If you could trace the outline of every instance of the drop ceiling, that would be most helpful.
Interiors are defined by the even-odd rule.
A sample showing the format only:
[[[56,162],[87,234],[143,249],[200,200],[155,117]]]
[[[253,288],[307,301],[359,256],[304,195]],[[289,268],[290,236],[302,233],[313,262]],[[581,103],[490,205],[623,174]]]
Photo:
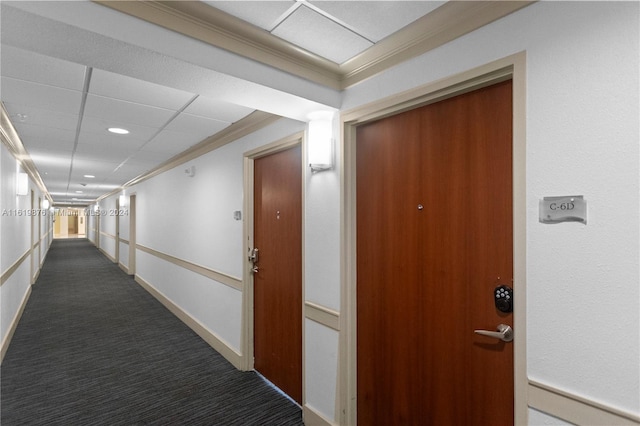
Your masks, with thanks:
[[[385,43],[421,19],[439,11],[444,2],[415,1],[263,1],[150,2],[57,2],[1,1],[0,98],[9,117],[55,205],[86,205],[147,173],[211,136],[240,123],[257,110],[297,120],[305,120],[308,113],[320,109],[340,108],[340,84],[325,84],[304,72],[298,74],[285,64],[291,57],[295,67],[312,69],[318,63],[327,64],[332,71]],[[203,22],[202,11],[222,21],[222,26],[236,25],[243,41],[264,50],[264,39],[285,50],[271,50],[269,55],[254,56],[251,50],[216,44],[225,37],[210,37],[220,29]],[[135,16],[137,8],[152,6],[171,12],[172,20],[162,20],[156,15]],[[130,130],[127,135],[116,135],[107,131],[111,126]],[[185,32],[172,27],[181,20],[190,23]],[[198,7],[196,16],[184,11],[185,7]],[[317,75],[328,74],[320,68]],[[198,34],[189,34],[196,27]]]

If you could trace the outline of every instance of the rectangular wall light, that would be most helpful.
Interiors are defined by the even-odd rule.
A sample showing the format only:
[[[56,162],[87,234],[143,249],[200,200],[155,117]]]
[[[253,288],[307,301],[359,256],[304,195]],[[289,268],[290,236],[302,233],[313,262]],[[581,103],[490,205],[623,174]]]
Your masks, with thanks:
[[[27,195],[29,191],[29,186],[28,177],[27,173],[19,172],[16,177],[16,191],[17,195]]]

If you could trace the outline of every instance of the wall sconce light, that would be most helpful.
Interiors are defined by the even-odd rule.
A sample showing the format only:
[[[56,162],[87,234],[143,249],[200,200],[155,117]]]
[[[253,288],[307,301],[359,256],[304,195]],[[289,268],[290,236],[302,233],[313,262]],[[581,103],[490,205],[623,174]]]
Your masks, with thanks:
[[[332,169],[334,160],[333,122],[332,124],[333,112],[321,111],[309,115],[310,120],[308,124],[308,155],[309,165],[313,173]]]
[[[46,197],[42,202],[42,209],[45,210],[49,208],[50,207],[50,203],[48,199]]]
[[[122,194],[119,197],[119,207],[121,208],[127,205],[127,199],[126,195]]]
[[[28,175],[25,173],[19,172],[18,174],[17,172],[16,185],[16,191],[17,195],[27,195],[29,191],[28,184]]]

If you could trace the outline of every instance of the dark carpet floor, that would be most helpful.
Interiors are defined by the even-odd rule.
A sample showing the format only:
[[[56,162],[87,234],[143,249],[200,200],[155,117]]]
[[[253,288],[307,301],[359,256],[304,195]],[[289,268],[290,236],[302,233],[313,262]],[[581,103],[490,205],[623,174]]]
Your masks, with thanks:
[[[252,372],[241,372],[236,369],[86,240],[55,240],[53,244],[1,367],[1,426],[24,425],[302,425],[301,409]]]

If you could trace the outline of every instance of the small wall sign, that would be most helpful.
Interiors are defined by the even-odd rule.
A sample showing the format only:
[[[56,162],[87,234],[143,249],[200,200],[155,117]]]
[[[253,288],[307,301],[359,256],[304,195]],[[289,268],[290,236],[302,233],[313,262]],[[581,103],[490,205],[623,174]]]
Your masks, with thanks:
[[[580,222],[586,224],[586,216],[587,212],[586,205],[586,200],[581,196],[561,196],[557,197],[544,197],[539,203],[539,222],[549,224],[565,222]]]

